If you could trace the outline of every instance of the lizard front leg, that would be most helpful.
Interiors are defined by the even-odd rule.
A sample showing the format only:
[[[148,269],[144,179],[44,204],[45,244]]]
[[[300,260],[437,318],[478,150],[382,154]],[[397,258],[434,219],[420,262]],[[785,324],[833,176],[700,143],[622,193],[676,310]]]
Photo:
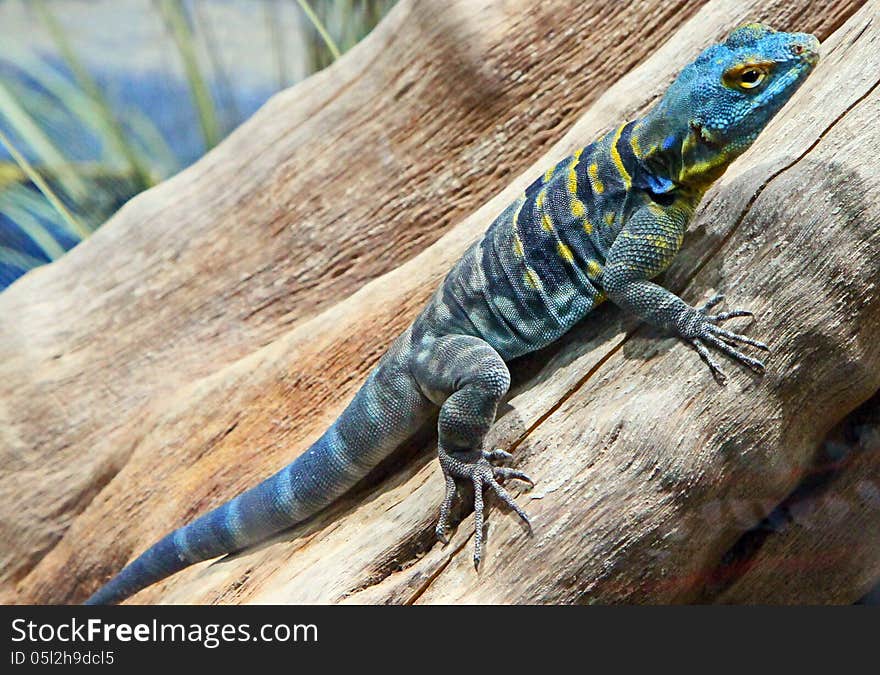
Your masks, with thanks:
[[[742,343],[764,351],[770,351],[766,344],[724,328],[720,324],[728,319],[753,315],[749,310],[736,310],[714,314],[710,311],[723,300],[723,295],[716,295],[701,307],[692,307],[674,294],[649,280],[668,266],[680,246],[688,215],[688,210],[672,208],[668,210],[646,207],[636,212],[624,227],[611,247],[601,278],[602,287],[612,302],[650,324],[675,333],[692,345],[707,364],[716,379],[723,384],[728,379],[708,348],[716,349],[757,372],[764,372],[764,362],[742,353],[734,344]]]
[[[485,341],[472,336],[452,335],[427,341],[416,350],[413,374],[425,394],[441,406],[438,421],[438,449],[439,461],[445,477],[446,489],[436,529],[437,537],[445,542],[451,506],[457,490],[455,478],[471,481],[474,489],[475,537],[474,562],[477,567],[482,557],[484,513],[483,490],[488,487],[529,526],[529,518],[500,483],[509,478],[534,483],[525,473],[511,468],[494,466],[493,462],[512,458],[509,453],[497,449],[489,451],[483,449],[484,439],[494,421],[498,404],[510,385],[509,370],[499,354]]]

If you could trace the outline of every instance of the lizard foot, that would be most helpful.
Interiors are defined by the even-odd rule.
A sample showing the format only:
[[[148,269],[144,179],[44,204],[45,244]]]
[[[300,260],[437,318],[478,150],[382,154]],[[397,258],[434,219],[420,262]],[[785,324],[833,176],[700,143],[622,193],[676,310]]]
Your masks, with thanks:
[[[454,478],[464,478],[472,481],[474,488],[475,539],[474,563],[477,568],[482,557],[483,547],[484,512],[483,489],[489,486],[504,503],[517,513],[531,532],[531,523],[527,515],[500,483],[508,479],[516,479],[524,481],[534,487],[534,481],[523,472],[507,467],[495,467],[491,462],[508,460],[512,458],[511,454],[499,449],[470,453],[463,457],[461,453],[448,453],[440,447],[439,458],[446,482],[446,491],[436,528],[436,535],[444,544],[449,542],[446,535],[451,507],[457,490]]]
[[[718,325],[728,319],[739,317],[750,317],[755,315],[748,310],[735,310],[713,314],[709,313],[713,308],[724,300],[724,296],[719,294],[712,297],[702,306],[696,310],[687,330],[683,332],[684,337],[696,350],[709,367],[716,380],[721,384],[726,384],[728,378],[712,355],[707,347],[710,346],[724,353],[736,361],[759,373],[763,373],[765,369],[764,363],[743,353],[733,346],[738,342],[769,352],[769,348],[766,344],[724,328]]]

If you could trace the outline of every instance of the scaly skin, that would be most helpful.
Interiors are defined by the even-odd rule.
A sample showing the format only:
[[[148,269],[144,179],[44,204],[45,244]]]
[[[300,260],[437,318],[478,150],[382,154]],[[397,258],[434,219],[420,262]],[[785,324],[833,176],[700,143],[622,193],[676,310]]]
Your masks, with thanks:
[[[500,484],[506,479],[531,480],[522,472],[493,464],[511,457],[501,450],[485,451],[482,444],[511,381],[506,362],[554,342],[606,298],[644,321],[688,340],[721,382],[725,377],[710,347],[759,372],[764,364],[740,351],[735,342],[766,350],[765,344],[720,327],[723,320],[750,314],[742,310],[711,314],[719,295],[697,309],[649,280],[667,268],[680,247],[686,227],[706,189],[751,143],[802,82],[818,60],[818,40],[807,34],[778,33],[758,23],[736,29],[724,43],[709,48],[680,74],[658,105],[640,120],[621,125],[548,170],[496,218],[482,239],[466,251],[414,323],[397,339],[341,416],[305,454],[259,485],[160,540],[91,597],[88,603],[114,603],[189,565],[241,549],[313,515],[340,496],[425,423],[439,406],[438,453],[447,484],[436,533],[443,540],[458,479],[471,480],[475,489],[475,564],[481,559],[483,538],[483,489],[488,486],[528,524],[528,517]]]

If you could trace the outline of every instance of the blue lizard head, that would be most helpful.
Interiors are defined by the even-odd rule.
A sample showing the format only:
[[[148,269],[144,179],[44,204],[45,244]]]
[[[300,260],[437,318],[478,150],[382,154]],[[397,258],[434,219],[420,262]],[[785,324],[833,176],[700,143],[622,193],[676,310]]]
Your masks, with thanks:
[[[662,119],[669,135],[659,140],[660,151],[680,151],[680,158],[674,164],[678,174],[676,183],[704,185],[716,179],[730,162],[745,151],[771,119],[790,98],[818,62],[819,41],[811,34],[778,32],[763,24],[752,23],[734,30],[724,42],[708,48],[692,63],[683,70],[652,113],[655,120]]]

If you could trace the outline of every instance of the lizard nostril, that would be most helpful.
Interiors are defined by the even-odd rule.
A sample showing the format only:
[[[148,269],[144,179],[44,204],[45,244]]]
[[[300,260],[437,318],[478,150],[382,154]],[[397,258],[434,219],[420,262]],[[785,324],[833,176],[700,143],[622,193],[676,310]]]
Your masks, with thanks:
[[[814,63],[818,61],[819,57],[818,53],[820,45],[819,41],[813,36],[808,36],[795,42],[790,45],[790,52],[794,55],[805,60],[810,63]]]
[[[798,58],[803,60],[811,64],[815,64],[818,60],[818,50],[812,45],[801,43],[796,43],[790,46],[791,52]]]

